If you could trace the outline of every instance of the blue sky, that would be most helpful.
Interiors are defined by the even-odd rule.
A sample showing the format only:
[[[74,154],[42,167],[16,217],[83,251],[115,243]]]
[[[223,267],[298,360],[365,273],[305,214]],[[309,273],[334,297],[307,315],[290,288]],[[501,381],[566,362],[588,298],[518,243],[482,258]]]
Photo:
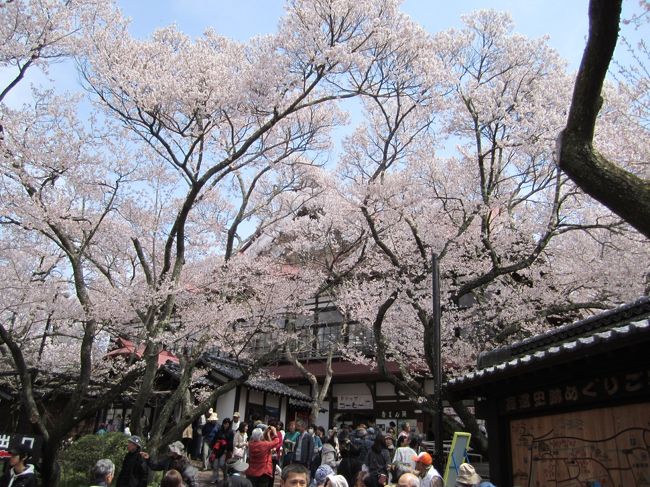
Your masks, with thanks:
[[[546,35],[550,36],[549,42],[569,64],[569,70],[577,70],[588,32],[588,0],[462,0],[455,2],[439,0],[404,0],[402,9],[432,33],[461,25],[461,16],[474,10],[489,8],[510,12],[514,20],[516,31],[529,37],[536,38]],[[147,38],[156,28],[175,23],[184,32],[194,37],[199,36],[206,28],[211,27],[221,34],[243,41],[255,35],[273,33],[284,10],[284,0],[117,0],[125,15],[131,18],[131,33],[140,38]],[[78,90],[78,78],[72,63],[67,62],[52,66],[50,77],[56,80],[54,86],[57,92]],[[11,105],[17,106],[30,100],[29,83],[48,85],[45,77],[36,70],[31,70],[25,80],[5,101]],[[638,0],[625,0],[623,17],[628,18],[639,9]],[[623,25],[623,34],[630,34],[638,39],[647,34],[650,24],[646,24],[643,34]],[[0,68],[0,85],[11,75]]]
[[[453,2],[438,0],[404,0],[403,10],[424,26],[431,33],[460,25],[460,15],[479,9],[491,8],[511,12],[515,22],[516,31],[534,38],[550,34],[550,43],[570,64],[571,68],[577,68],[588,31],[587,9],[589,0],[464,0]],[[279,0],[123,0],[119,3],[125,14],[132,18],[131,32],[138,37],[146,37],[157,27],[175,23],[187,34],[197,36],[210,26],[221,34],[244,41],[254,35],[275,32],[278,20],[282,16],[284,2]],[[626,6],[636,7],[637,1],[628,0]]]

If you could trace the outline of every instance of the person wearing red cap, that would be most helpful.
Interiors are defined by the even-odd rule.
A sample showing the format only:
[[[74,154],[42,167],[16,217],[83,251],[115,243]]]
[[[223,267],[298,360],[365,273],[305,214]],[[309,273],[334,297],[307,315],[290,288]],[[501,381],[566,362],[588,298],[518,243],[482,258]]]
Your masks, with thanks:
[[[416,462],[416,470],[421,478],[420,487],[443,487],[443,481],[442,477],[436,469],[432,466],[433,461],[431,455],[426,452],[422,452],[418,455],[412,457],[412,460]]]
[[[30,448],[23,443],[9,449],[10,456],[8,464],[5,468],[4,474],[0,480],[0,486],[5,487],[36,487],[37,484],[34,472],[34,465],[26,463],[31,458],[32,452]]]

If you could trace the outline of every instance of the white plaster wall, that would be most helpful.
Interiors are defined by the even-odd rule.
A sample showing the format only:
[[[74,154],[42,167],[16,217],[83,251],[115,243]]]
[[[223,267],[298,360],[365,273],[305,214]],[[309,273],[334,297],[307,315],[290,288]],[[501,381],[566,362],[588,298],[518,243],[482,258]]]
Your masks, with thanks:
[[[272,407],[279,407],[280,401],[280,396],[273,394],[267,394],[266,405]]]
[[[392,383],[386,382],[377,382],[376,385],[376,392],[378,397],[385,396],[394,396],[395,394],[395,388]]]
[[[216,404],[216,410],[219,417],[220,422],[225,418],[231,418],[232,420],[232,415],[235,410],[235,403],[236,389],[234,388],[226,393],[218,397]]]
[[[286,428],[287,421],[288,403],[288,399],[287,397],[283,397],[281,401],[280,412],[280,420],[284,423]]]
[[[246,389],[242,386],[239,401],[239,405],[237,409],[238,412],[240,412],[240,418],[243,420],[248,417],[247,415],[246,406],[247,400],[246,393]]]
[[[319,412],[319,414],[317,418],[316,425],[324,427],[326,431],[329,427],[329,415],[330,417],[329,410],[325,412]],[[329,409],[329,402],[325,401],[322,405],[324,409]]]
[[[260,391],[251,389],[249,392],[249,403],[253,404],[262,405],[263,405],[264,401],[264,393]]]

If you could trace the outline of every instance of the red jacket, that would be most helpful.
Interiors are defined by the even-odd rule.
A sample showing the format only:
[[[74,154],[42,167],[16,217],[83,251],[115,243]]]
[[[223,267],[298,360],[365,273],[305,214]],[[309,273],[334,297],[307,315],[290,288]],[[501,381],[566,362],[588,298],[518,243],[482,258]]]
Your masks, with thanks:
[[[259,477],[263,475],[273,477],[273,471],[272,458],[271,454],[273,450],[281,446],[282,442],[281,438],[278,436],[275,440],[269,441],[249,441],[248,448],[248,461],[249,467],[246,473],[246,477]]]

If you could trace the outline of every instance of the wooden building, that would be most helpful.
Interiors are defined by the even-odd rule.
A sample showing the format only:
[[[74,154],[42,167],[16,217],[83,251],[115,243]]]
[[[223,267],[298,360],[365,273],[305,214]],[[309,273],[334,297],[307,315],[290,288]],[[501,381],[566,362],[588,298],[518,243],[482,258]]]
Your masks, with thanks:
[[[328,396],[322,405],[317,424],[326,428],[344,423],[350,425],[366,424],[374,426],[381,431],[386,431],[392,421],[397,425],[407,422],[420,432],[428,432],[430,415],[425,414],[417,403],[397,391],[393,384],[386,381],[376,369],[365,365],[352,363],[340,357],[333,360],[333,377]],[[282,363],[267,367],[280,381],[305,394],[311,395],[311,387],[300,371],[294,366],[288,363]],[[305,362],[303,366],[318,378],[321,384],[325,376],[326,365],[324,360],[316,358]],[[292,415],[308,419],[308,411],[291,411]],[[432,381],[427,380],[424,386],[432,392]],[[398,374],[400,369],[395,365],[391,365],[391,372]]]
[[[392,422],[399,426],[407,422],[421,433],[427,433],[430,429],[430,414],[426,414],[418,403],[403,395],[373,367],[349,361],[340,351],[340,345],[372,356],[374,343],[372,331],[354,322],[347,321],[330,297],[320,296],[309,299],[305,304],[306,315],[287,323],[298,336],[296,349],[293,354],[307,371],[313,374],[321,385],[326,375],[326,357],[334,346],[332,365],[333,373],[329,394],[322,405],[316,424],[327,428],[344,423],[350,425],[371,425],[384,432]],[[266,368],[281,382],[307,395],[312,396],[311,386],[305,375],[282,354],[276,363]],[[259,353],[265,353],[272,342],[268,337],[261,336],[254,345]],[[308,419],[308,410],[290,410],[289,416]],[[433,380],[422,379],[425,390],[433,394]],[[394,374],[401,374],[397,363],[387,363],[389,371]]]
[[[448,391],[459,398],[475,398],[477,415],[486,420],[489,442],[490,478],[498,486],[650,486],[650,299],[646,297],[635,302],[506,347],[482,354],[476,371],[447,383]]]
[[[232,417],[234,412],[239,412],[242,420],[247,421],[258,419],[263,421],[278,420],[285,422],[292,419],[296,411],[308,411],[310,407],[310,397],[270,377],[253,377],[218,397],[215,404],[211,404],[221,420]],[[208,389],[217,388],[223,384],[240,378],[242,374],[240,366],[236,361],[216,353],[204,353],[200,365],[208,370],[207,376],[200,381]],[[156,381],[156,391],[145,410],[148,424],[154,422],[159,409],[176,387],[178,379],[178,360],[168,360],[159,367],[161,368]],[[96,422],[106,422],[112,419],[129,417],[131,412],[131,401],[124,400],[101,412]],[[176,409],[176,416],[180,416],[180,409]]]

